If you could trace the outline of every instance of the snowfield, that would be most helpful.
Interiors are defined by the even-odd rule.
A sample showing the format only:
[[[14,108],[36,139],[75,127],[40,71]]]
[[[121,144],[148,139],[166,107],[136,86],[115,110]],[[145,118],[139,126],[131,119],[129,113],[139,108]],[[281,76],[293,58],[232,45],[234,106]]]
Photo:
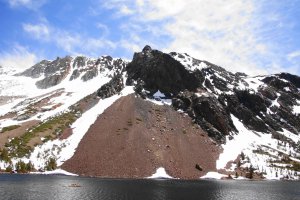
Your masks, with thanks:
[[[289,144],[281,145],[278,140],[274,139],[271,134],[261,133],[249,130],[233,115],[231,115],[234,124],[238,131],[238,135],[234,135],[233,139],[229,140],[229,137],[227,137],[226,145],[222,145],[223,151],[220,155],[216,165],[217,169],[225,169],[228,162],[233,161],[243,152],[246,156],[247,162],[241,167],[250,167],[251,164],[259,172],[263,172],[266,179],[273,180],[278,180],[284,178],[288,176],[294,179],[298,179],[297,173],[292,170],[280,168],[283,166],[279,163],[270,164],[270,161],[275,161],[276,161],[276,157],[280,157],[279,155],[283,154],[290,155],[296,155],[295,151]],[[300,136],[292,133],[285,129],[283,129],[283,132],[278,132],[292,140],[296,143],[300,141]],[[253,153],[258,150],[267,152],[274,157],[272,160],[270,156],[264,153]],[[232,164],[231,169],[227,169],[225,170],[233,171],[236,165]],[[296,158],[291,157],[292,160]]]

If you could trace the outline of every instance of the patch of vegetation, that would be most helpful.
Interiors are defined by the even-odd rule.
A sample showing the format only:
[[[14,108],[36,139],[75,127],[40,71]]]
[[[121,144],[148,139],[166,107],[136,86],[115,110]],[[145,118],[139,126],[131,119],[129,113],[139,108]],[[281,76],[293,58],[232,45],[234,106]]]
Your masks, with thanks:
[[[22,135],[14,138],[5,144],[5,146],[8,150],[9,156],[12,157],[16,157],[20,158],[26,156],[28,156],[31,151],[32,151],[32,147],[27,145],[29,142],[40,133],[45,132],[50,130],[50,134],[45,137],[46,139],[42,142],[45,142],[52,139],[57,137],[58,136],[67,128],[69,128],[72,123],[74,123],[77,118],[75,111],[69,111],[71,112],[63,113],[61,114],[53,117],[39,124],[26,132]]]
[[[299,173],[300,169],[300,163],[296,162],[293,162],[292,164],[292,168],[294,171],[298,171]]]
[[[0,160],[5,161],[3,162],[10,163],[11,161],[11,160],[9,156],[8,150],[5,148],[1,149],[0,150]]]
[[[9,173],[11,173],[13,171],[13,167],[10,165],[7,167],[6,167],[5,171]]]
[[[34,170],[34,168],[33,164],[29,161],[28,163],[24,163],[23,161],[19,161],[17,162],[15,167],[17,172],[20,173],[27,173]]]
[[[240,155],[241,156],[241,160],[244,160],[245,159],[245,155],[242,151]]]
[[[20,125],[10,125],[12,126],[3,127],[1,131],[1,133],[2,133],[16,129],[20,127]]]
[[[58,168],[57,167],[56,159],[52,157],[51,156],[48,160],[47,162],[46,160],[45,166],[45,170],[50,171],[52,171]]]
[[[254,171],[255,170],[252,165],[250,165],[248,177],[246,178],[253,179]]]
[[[271,154],[261,149],[255,149],[257,150],[252,150],[253,153],[263,155],[269,155]]]

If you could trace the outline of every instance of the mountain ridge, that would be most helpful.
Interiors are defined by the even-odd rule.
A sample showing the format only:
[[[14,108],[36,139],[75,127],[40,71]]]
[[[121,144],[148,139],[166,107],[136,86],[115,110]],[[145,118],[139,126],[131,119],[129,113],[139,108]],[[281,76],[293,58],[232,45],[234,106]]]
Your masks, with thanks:
[[[37,132],[29,141],[38,140],[37,144],[30,147],[25,161],[36,160],[29,156],[33,150],[46,151],[43,146],[47,146],[47,142],[56,141],[59,134],[63,133],[75,123],[87,111],[103,101],[120,95],[129,88],[139,98],[165,106],[171,106],[174,110],[184,113],[223,150],[219,157],[218,171],[224,169],[227,174],[241,173],[245,169],[255,168],[255,173],[268,178],[299,178],[298,169],[300,154],[299,132],[300,128],[300,94],[299,89],[300,77],[286,73],[263,76],[250,77],[242,73],[230,73],[223,68],[206,61],[195,59],[186,54],[172,52],[168,54],[153,49],[149,46],[145,46],[141,52],[135,53],[131,62],[113,58],[109,56],[103,56],[97,59],[90,59],[82,56],[59,58],[53,61],[42,61],[21,73],[17,74],[17,77],[26,77],[35,84],[38,89],[33,89],[41,97],[19,98],[20,102],[12,100],[11,104],[4,105],[0,120],[2,130],[12,125],[19,124],[36,119],[42,124],[47,123],[51,117],[59,116],[66,112],[72,114],[72,120],[67,121],[65,126],[54,124],[52,128],[56,129],[61,126],[59,133],[51,133],[51,138],[44,142],[37,139],[49,135],[49,131]],[[59,160],[59,154],[57,149],[39,161],[34,161],[39,168],[43,168],[46,160],[52,156]],[[6,147],[10,153],[15,151],[14,147],[8,139]],[[241,137],[246,131],[252,139],[249,143],[245,142],[247,136]],[[228,144],[237,146],[234,152],[230,153]],[[238,158],[242,152],[246,154],[246,158],[242,160]],[[2,161],[1,168],[5,168],[8,164]],[[63,142],[59,141],[60,148],[64,150]],[[21,158],[10,157],[15,162]],[[3,91],[0,96],[5,97],[5,89]],[[231,162],[229,168],[224,166]],[[9,131],[5,133],[9,138]],[[240,141],[233,142],[240,137]],[[175,173],[175,177],[182,176]],[[188,166],[194,169],[196,166]],[[239,142],[245,144],[240,146]],[[84,137],[85,133],[80,133]],[[176,169],[180,171],[180,166]]]

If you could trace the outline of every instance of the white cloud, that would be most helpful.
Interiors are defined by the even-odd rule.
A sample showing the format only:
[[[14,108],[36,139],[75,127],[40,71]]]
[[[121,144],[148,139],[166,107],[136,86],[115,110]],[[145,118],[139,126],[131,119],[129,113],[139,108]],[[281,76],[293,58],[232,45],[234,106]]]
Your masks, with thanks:
[[[292,59],[300,57],[300,50],[292,52],[287,55],[288,60],[294,60]]]
[[[92,56],[96,56],[105,48],[106,52],[116,47],[115,43],[105,37],[108,33],[108,29],[105,25],[98,23],[96,26],[97,28],[102,30],[102,36],[99,36],[99,38],[89,37],[85,35],[75,32],[68,31],[58,28],[50,26],[46,21],[45,23],[35,24],[23,24],[23,30],[28,33],[30,37],[32,37],[37,40],[44,42],[53,43],[58,47],[62,49],[68,53],[73,55],[84,54]]]
[[[48,40],[50,32],[50,31],[47,25],[45,24],[34,24],[36,25],[30,24],[23,24],[23,27],[24,31],[28,32],[28,33],[32,34],[33,37],[37,39],[39,39]]]
[[[0,65],[4,67],[10,67],[22,69],[28,68],[32,66],[36,63],[38,59],[36,55],[28,50],[28,49],[24,47],[19,45],[15,45],[10,52],[0,52]]]
[[[46,0],[7,0],[10,6],[14,8],[17,7],[26,7],[26,8],[34,10],[37,9],[43,5],[48,1]]]
[[[137,0],[133,1],[125,0],[110,0],[105,3],[106,8],[114,10],[117,15],[122,12],[122,6],[126,6],[132,11],[120,29],[128,36],[125,41],[121,42],[121,45],[129,50],[135,49],[142,44],[153,44],[155,48],[161,49],[165,51],[174,51],[185,52],[196,58],[207,60],[234,72],[239,71],[245,72],[251,75],[258,74],[275,73],[282,69],[274,66],[273,60],[277,60],[276,66],[282,64],[283,58],[278,56],[281,52],[279,47],[271,44],[269,37],[274,37],[269,26],[265,26],[267,22],[281,22],[281,16],[275,12],[271,15],[264,16],[262,5],[265,3],[255,0],[181,0]],[[140,40],[135,40],[135,35],[139,36]]]
[[[102,37],[104,37],[108,36],[110,32],[108,26],[102,23],[98,23],[96,24],[96,28],[98,28],[102,33]]]
[[[123,5],[120,7],[120,13],[124,15],[130,15],[134,13],[135,12],[128,7],[129,6]]]
[[[218,0],[213,1],[209,0],[200,0],[180,1],[170,0],[164,1],[155,0],[147,2],[151,10],[146,9],[145,20],[158,20],[171,18],[170,22],[166,23],[163,28],[174,39],[165,49],[171,51],[180,51],[186,52],[197,58],[207,60],[233,71],[242,71],[249,74],[266,73],[266,71],[258,67],[255,58],[258,55],[263,55],[266,51],[267,47],[263,44],[256,41],[256,37],[252,23],[254,8],[254,3],[250,0],[240,1],[242,0],[232,0],[228,1]]]

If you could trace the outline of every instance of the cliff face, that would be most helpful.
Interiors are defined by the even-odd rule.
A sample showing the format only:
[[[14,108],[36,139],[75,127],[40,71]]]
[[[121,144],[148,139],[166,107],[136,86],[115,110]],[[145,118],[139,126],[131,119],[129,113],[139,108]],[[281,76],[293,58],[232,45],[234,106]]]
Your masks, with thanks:
[[[159,167],[164,167],[173,177],[188,178],[196,178],[211,170],[229,170],[228,173],[244,175],[254,168],[257,175],[269,178],[298,178],[300,151],[300,80],[298,76],[285,73],[263,76],[250,77],[242,73],[232,73],[207,61],[193,58],[188,55],[174,52],[167,54],[147,46],[141,52],[135,53],[131,62],[106,56],[92,59],[81,56],[74,58],[70,57],[58,58],[53,61],[42,61],[24,72],[9,77],[2,69],[1,98],[6,102],[10,100],[12,104],[4,104],[0,113],[0,125],[3,133],[0,137],[4,142],[0,149],[6,149],[12,162],[28,157],[34,164],[36,168],[44,168],[49,158],[55,158],[60,167],[84,175],[123,177],[148,177]],[[28,85],[11,84],[15,80],[23,80]],[[27,129],[22,128],[25,122],[33,125]],[[7,166],[7,162],[2,161],[2,168]],[[122,97],[133,92],[134,96]]]

